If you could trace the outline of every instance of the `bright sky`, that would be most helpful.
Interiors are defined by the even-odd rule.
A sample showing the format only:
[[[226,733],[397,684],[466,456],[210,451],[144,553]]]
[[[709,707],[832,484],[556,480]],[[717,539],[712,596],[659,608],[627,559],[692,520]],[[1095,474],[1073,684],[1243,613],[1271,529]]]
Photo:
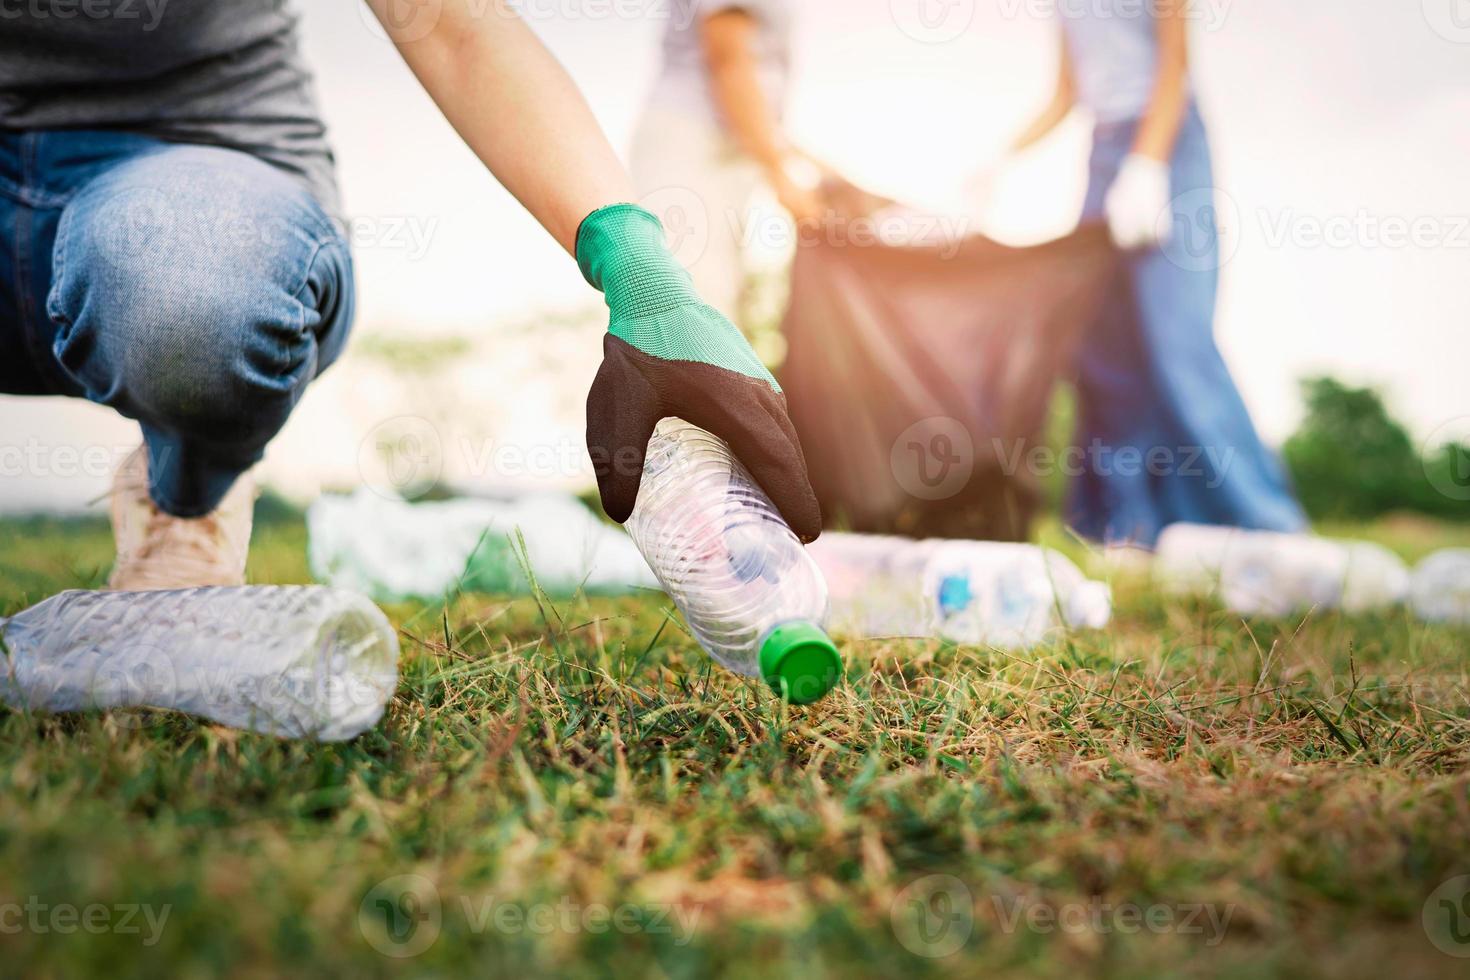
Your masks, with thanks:
[[[1329,16],[1320,6],[1253,0],[1197,0],[1193,35],[1196,86],[1214,137],[1218,183],[1239,214],[1234,256],[1224,268],[1218,337],[1263,428],[1276,440],[1288,433],[1297,416],[1296,378],[1311,371],[1328,371],[1385,385],[1395,407],[1425,433],[1470,409],[1462,374],[1470,358],[1470,189],[1470,16],[1450,20],[1456,0],[1335,0]],[[940,203],[958,192],[967,176],[986,163],[1049,92],[1055,54],[1054,5],[1093,0],[802,0],[790,126],[798,141],[877,189],[918,203]],[[312,5],[306,39],[340,155],[348,207],[357,215],[405,217],[429,233],[427,250],[362,248],[363,327],[396,329],[491,328],[498,316],[589,301],[576,270],[459,144],[384,41],[364,27],[352,3]],[[625,152],[643,95],[653,79],[665,0],[523,0],[535,27],[580,82],[616,146]],[[1064,229],[1077,213],[1086,151],[1086,126],[1082,120],[1020,165],[1001,189],[1004,224],[1020,234]],[[1394,230],[1417,220],[1430,247],[1393,246]]]
[[[1227,214],[1236,213],[1232,257],[1223,270],[1218,337],[1261,427],[1273,441],[1284,437],[1298,419],[1297,378],[1321,370],[1385,387],[1393,407],[1423,435],[1470,412],[1463,377],[1470,360],[1470,198],[1470,12],[1466,0],[1340,0],[1324,6],[1253,0],[1197,0],[1193,35],[1196,90],[1213,133],[1217,176]],[[584,308],[596,301],[571,262],[465,150],[356,2],[305,5],[305,44],[340,161],[346,204],[358,228],[359,332],[484,331],[542,310]],[[967,176],[995,161],[1001,145],[1048,94],[1055,56],[1054,6],[1095,0],[801,0],[790,128],[799,142],[872,188],[921,205],[941,205],[957,195]],[[625,152],[639,108],[657,67],[657,39],[669,0],[521,0],[534,26],[579,81],[617,148]],[[1012,168],[1000,187],[996,226],[1024,238],[1065,231],[1080,202],[1086,150],[1086,124],[1080,119]],[[0,443],[20,442],[24,432],[59,440],[105,422],[94,408],[56,412],[56,402],[0,399]],[[45,495],[25,477],[7,477],[0,487],[0,508],[33,504]]]

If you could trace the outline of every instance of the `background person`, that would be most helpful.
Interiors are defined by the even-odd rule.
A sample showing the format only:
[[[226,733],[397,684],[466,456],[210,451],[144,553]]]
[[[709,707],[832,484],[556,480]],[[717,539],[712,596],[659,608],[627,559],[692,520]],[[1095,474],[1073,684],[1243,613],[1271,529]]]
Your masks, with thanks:
[[[655,193],[681,189],[691,192],[688,201],[670,195],[665,221],[702,221],[708,233],[701,252],[688,263],[699,294],[728,317],[734,318],[746,273],[743,250],[751,196],[764,183],[798,223],[819,218],[824,204],[815,189],[792,175],[792,163],[800,161],[821,171],[826,169],[791,145],[781,128],[791,57],[791,13],[786,0],[671,0],[662,45],[663,67],[648,99],[634,137],[630,168],[638,193],[653,204]],[[704,214],[686,214],[690,202]],[[677,218],[672,208],[685,208]]]
[[[1159,0],[1146,6],[1123,0],[1097,0],[1074,11],[1063,11],[1059,78],[1051,101],[1012,144],[1017,151],[1042,139],[1079,103],[1093,114],[1095,125],[1083,219],[1105,219],[1117,245],[1125,251],[1132,303],[1112,305],[1082,340],[1077,370],[1079,406],[1078,445],[1105,449],[1072,486],[1068,518],[1083,535],[1111,543],[1151,546],[1162,527],[1179,520],[1285,531],[1301,530],[1307,523],[1277,458],[1262,444],[1212,336],[1220,247],[1210,208],[1214,188],[1208,139],[1190,88],[1184,0]]]
[[[0,341],[0,392],[85,397],[141,422],[145,445],[118,472],[112,503],[118,558],[109,584],[118,589],[243,583],[253,499],[248,474],[312,381],[343,349],[354,308],[351,258],[337,213],[333,161],[297,49],[295,14],[277,0],[173,0],[151,21],[30,12],[9,20],[0,37]],[[425,6],[401,0],[368,0],[410,68],[478,158],[578,262],[585,279],[603,292],[611,315],[602,365],[587,402],[587,437],[605,509],[621,522],[634,506],[646,442],[659,418],[674,414],[726,438],[803,539],[815,538],[821,522],[779,388],[737,329],[701,300],[666,247],[657,217],[633,205],[629,180],[569,77],[512,10],[456,0]]]

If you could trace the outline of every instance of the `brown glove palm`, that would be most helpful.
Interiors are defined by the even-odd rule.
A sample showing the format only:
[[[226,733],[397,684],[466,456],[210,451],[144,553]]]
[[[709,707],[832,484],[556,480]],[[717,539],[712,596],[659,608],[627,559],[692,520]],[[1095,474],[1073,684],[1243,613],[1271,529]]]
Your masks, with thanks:
[[[784,394],[736,327],[718,311],[699,301],[687,274],[665,247],[659,219],[636,205],[619,204],[592,212],[580,227],[576,243],[579,266],[589,282],[603,291],[610,311],[609,333],[604,339],[604,359],[587,399],[587,439],[605,512],[616,521],[626,521],[636,502],[647,444],[657,423],[664,417],[677,416],[725,440],[803,542],[820,534],[821,518],[796,433],[787,415]]]

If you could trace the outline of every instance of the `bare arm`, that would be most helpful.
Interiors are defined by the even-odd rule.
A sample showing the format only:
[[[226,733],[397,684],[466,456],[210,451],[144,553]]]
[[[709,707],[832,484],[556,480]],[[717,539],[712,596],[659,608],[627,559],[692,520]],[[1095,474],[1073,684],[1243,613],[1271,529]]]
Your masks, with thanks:
[[[443,0],[437,20],[427,35],[421,37],[417,21],[407,29],[396,26],[388,10],[397,0],[366,0],[397,46],[403,58],[459,135],[494,175],[569,253],[574,253],[577,228],[584,217],[603,205],[634,200],[630,180],[571,78],[504,0]]]
[[[700,40],[713,95],[728,131],[761,168],[784,206],[799,220],[817,216],[821,210],[820,201],[812,192],[796,185],[785,171],[784,158],[792,152],[770,110],[766,95],[762,90],[754,48],[757,25],[752,15],[738,8],[713,13],[700,23]]]
[[[1161,0],[1157,13],[1158,59],[1152,96],[1135,138],[1131,152],[1160,161],[1168,161],[1171,157],[1188,102],[1188,58],[1186,22],[1181,13],[1182,0]]]
[[[1058,75],[1051,101],[1013,141],[1011,147],[1012,152],[1019,152],[1041,141],[1069,115],[1075,105],[1076,97],[1074,76],[1071,57],[1063,38],[1060,43]]]
[[[727,128],[744,149],[769,174],[781,168],[786,147],[761,88],[754,51],[757,26],[753,16],[736,8],[716,13],[704,19],[699,28],[701,44],[713,94]]]

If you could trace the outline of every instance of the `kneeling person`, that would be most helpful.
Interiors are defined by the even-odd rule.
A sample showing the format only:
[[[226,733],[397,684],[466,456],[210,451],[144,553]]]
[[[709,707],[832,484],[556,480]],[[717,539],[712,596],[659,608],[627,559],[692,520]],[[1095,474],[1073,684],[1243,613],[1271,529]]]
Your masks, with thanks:
[[[353,313],[352,260],[339,215],[332,156],[297,47],[296,16],[278,0],[171,0],[148,30],[131,18],[52,17],[33,8],[10,22],[0,37],[0,251],[0,393],[85,397],[140,422],[144,444],[118,470],[111,507],[118,554],[109,585],[126,590],[243,583],[253,497],[249,474],[308,386],[343,350]],[[656,219],[632,205],[627,177],[565,73],[514,14],[484,17],[466,0],[445,0],[429,33],[393,14],[397,0],[367,0],[413,71],[478,157],[570,253],[608,302],[612,322],[605,365],[588,405],[588,435],[607,511],[624,520],[636,495],[643,448],[657,418],[676,414],[728,438],[803,538],[816,537],[820,520],[780,390],[734,327],[695,295],[684,270],[667,254]]]

